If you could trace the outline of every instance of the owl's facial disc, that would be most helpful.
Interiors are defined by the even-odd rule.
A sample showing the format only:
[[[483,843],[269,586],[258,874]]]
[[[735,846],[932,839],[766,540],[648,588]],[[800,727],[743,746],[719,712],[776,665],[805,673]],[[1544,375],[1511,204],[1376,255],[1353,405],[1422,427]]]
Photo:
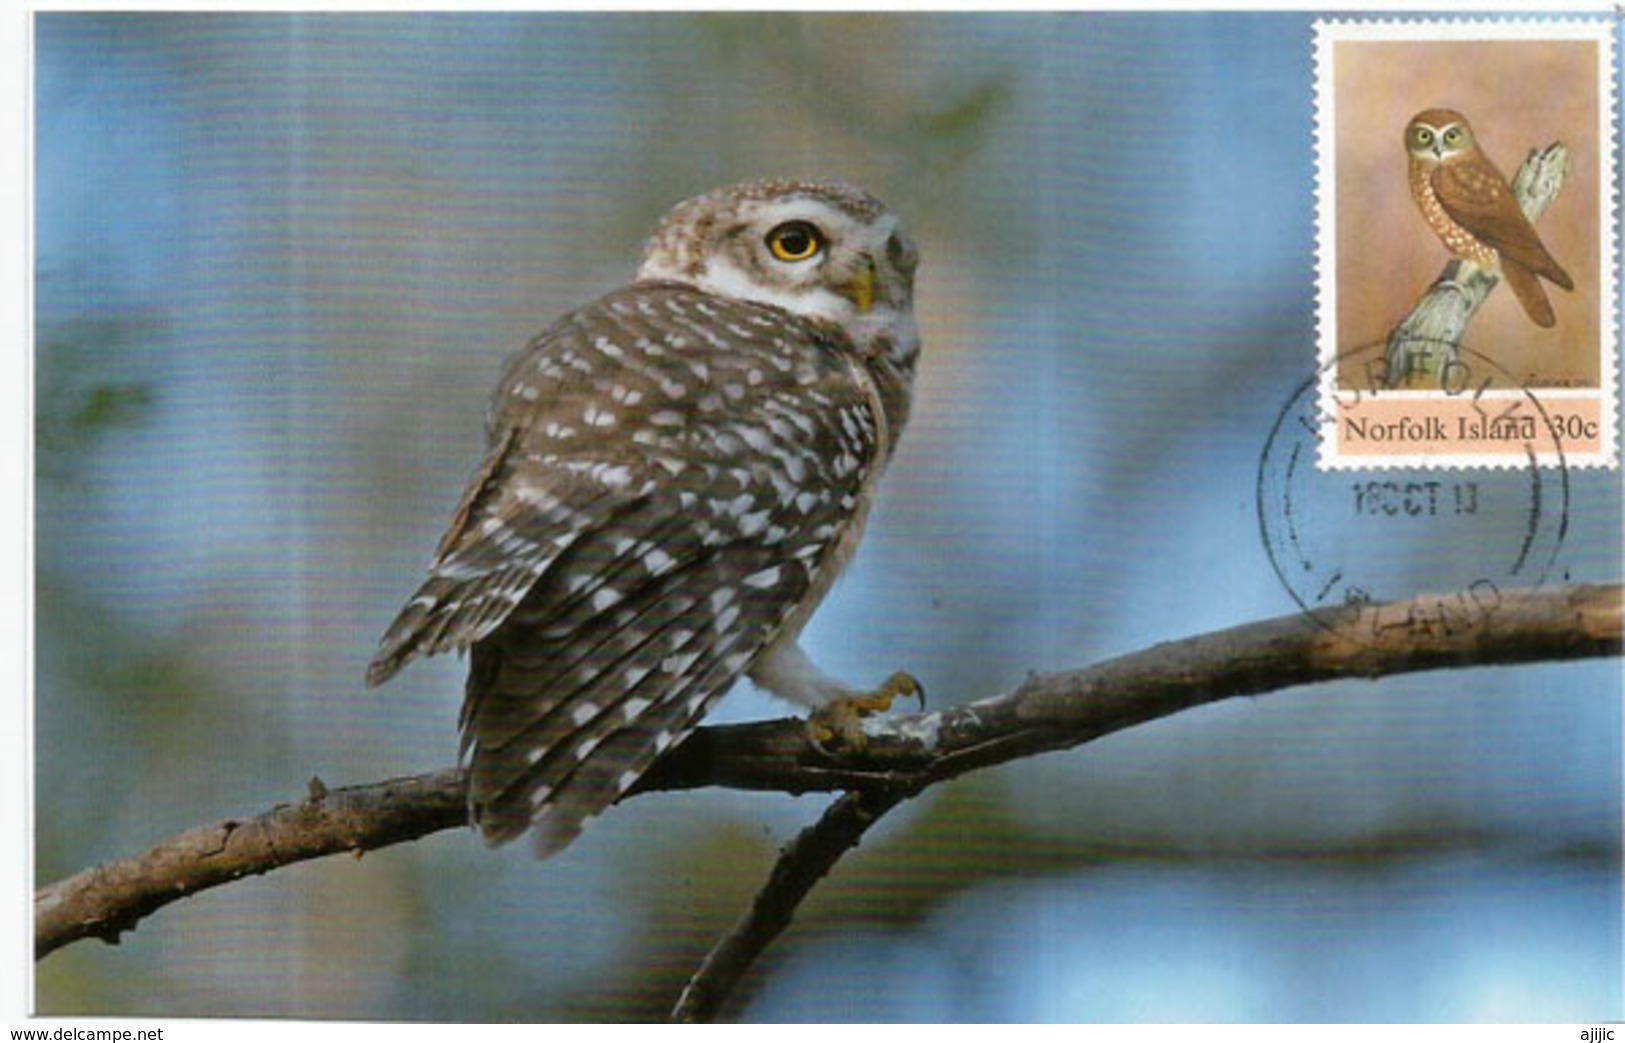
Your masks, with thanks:
[[[1450,109],[1430,109],[1415,116],[1406,128],[1406,143],[1409,152],[1419,159],[1434,162],[1440,161],[1448,154],[1470,147],[1473,143],[1471,130],[1465,118]]]
[[[709,220],[683,221],[683,207],[674,212],[666,231],[652,242],[638,277],[681,281],[718,295],[775,306],[804,317],[843,324],[872,315],[908,313],[912,305],[912,276],[917,261],[914,249],[896,220],[871,199],[856,207],[844,194],[855,190],[804,185],[780,194],[758,193],[745,186],[730,211]]]
[[[839,327],[863,354],[883,354],[908,362],[918,353],[918,329],[912,314],[912,286],[919,255],[897,219],[878,201],[859,190],[836,183],[768,181],[735,186],[678,205],[652,236],[638,275],[639,280],[680,282],[718,296],[779,308],[794,315]]]
[[[723,229],[700,274],[699,285],[714,292],[778,306],[802,316],[844,323],[878,309],[905,310],[910,306],[910,272],[881,269],[887,263],[886,244],[897,223],[887,214],[866,222],[816,197],[795,196],[741,207],[740,221]]]

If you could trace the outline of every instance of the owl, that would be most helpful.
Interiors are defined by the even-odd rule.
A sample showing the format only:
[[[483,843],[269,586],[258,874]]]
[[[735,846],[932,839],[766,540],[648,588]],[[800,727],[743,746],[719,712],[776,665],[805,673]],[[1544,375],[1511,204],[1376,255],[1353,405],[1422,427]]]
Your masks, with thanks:
[[[467,486],[423,581],[384,634],[366,679],[380,685],[416,656],[467,649],[470,662],[460,722],[472,817],[490,844],[506,842],[531,829],[536,852],[545,857],[568,844],[588,821],[629,789],[661,753],[682,740],[739,677],[824,715],[868,711],[920,688],[911,676],[898,672],[872,692],[853,690],[820,670],[797,643],[800,632],[856,550],[880,479],[908,417],[920,340],[912,308],[917,249],[898,219],[870,194],[840,183],[769,180],[720,189],[678,204],[654,229],[633,282],[563,315],[507,363],[487,415],[488,451]]]
[[[1542,327],[1552,327],[1557,319],[1537,277],[1543,277],[1566,290],[1573,290],[1572,280],[1545,247],[1502,174],[1478,146],[1468,121],[1460,113],[1445,109],[1428,109],[1415,116],[1405,129],[1405,142],[1409,157],[1409,188],[1426,222],[1451,253],[1503,278],[1533,322]]]

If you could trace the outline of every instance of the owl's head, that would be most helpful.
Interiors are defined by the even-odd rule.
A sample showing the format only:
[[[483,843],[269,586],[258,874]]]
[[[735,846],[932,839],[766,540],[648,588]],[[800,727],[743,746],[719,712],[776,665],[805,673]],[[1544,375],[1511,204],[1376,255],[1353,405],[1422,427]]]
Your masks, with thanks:
[[[659,223],[646,248],[637,279],[681,282],[716,295],[778,307],[802,317],[840,325],[863,347],[883,332],[889,339],[915,338],[912,313],[913,276],[918,262],[917,250],[898,220],[877,198],[843,183],[771,180],[745,183],[711,192],[680,203]]]
[[[1456,111],[1447,109],[1427,109],[1412,118],[1405,130],[1405,141],[1408,152],[1413,158],[1430,163],[1439,163],[1476,148],[1473,132],[1466,118]]]

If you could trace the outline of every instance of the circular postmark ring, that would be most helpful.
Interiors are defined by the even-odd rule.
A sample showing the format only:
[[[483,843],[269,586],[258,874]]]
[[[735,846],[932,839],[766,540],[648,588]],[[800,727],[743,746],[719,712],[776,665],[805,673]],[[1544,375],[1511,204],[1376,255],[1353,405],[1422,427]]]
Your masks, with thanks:
[[[1394,462],[1321,467],[1323,442],[1339,435],[1340,406],[1366,399],[1405,397],[1380,386],[1386,345],[1380,342],[1344,353],[1297,387],[1279,411],[1259,458],[1256,506],[1261,539],[1275,574],[1301,611],[1318,625],[1347,631],[1347,607],[1394,601],[1407,602],[1405,614],[1363,613],[1358,627],[1374,639],[1393,630],[1473,627],[1499,606],[1503,589],[1541,586],[1553,576],[1568,528],[1569,484],[1561,427],[1541,400],[1489,358],[1464,346],[1455,349],[1462,379],[1457,387],[1413,395],[1405,401],[1456,400],[1486,417],[1485,429],[1515,432],[1501,467],[1466,467],[1400,455]],[[1339,372],[1372,374],[1371,387],[1363,390],[1335,383]],[[1512,415],[1530,418],[1514,427],[1503,421]]]

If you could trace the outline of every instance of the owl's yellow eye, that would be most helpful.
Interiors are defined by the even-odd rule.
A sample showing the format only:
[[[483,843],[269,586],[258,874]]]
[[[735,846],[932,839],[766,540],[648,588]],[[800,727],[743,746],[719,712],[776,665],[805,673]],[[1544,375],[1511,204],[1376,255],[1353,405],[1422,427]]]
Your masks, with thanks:
[[[824,241],[822,234],[817,227],[805,221],[788,221],[775,227],[767,235],[766,242],[773,256],[780,261],[795,262],[807,260],[813,257],[823,249]]]
[[[1414,135],[1417,143],[1422,146],[1427,146],[1431,145],[1434,136],[1432,131],[1427,128],[1417,128]]]
[[[1462,139],[1462,131],[1457,127],[1452,127],[1445,131],[1443,138],[1445,144],[1453,146],[1459,144]]]

